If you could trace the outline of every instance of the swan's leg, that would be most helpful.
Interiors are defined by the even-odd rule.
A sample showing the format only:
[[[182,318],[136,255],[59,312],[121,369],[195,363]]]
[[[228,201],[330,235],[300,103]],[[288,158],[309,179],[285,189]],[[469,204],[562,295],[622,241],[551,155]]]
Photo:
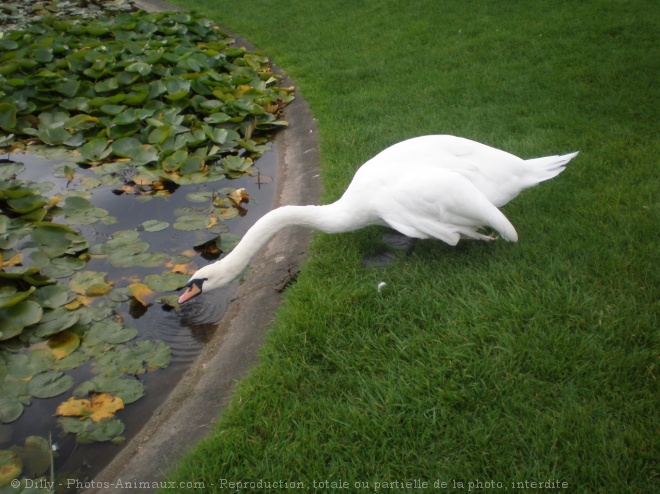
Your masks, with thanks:
[[[393,249],[403,251],[407,256],[411,255],[419,239],[406,236],[396,231],[384,233],[382,238],[383,242]],[[365,256],[363,260],[364,264],[369,267],[382,267],[390,265],[395,260],[395,253],[385,250],[371,255]]]
[[[419,239],[407,236],[402,234],[398,232],[389,232],[384,234],[383,235],[382,240],[389,246],[397,250],[404,251],[407,255],[411,255]]]

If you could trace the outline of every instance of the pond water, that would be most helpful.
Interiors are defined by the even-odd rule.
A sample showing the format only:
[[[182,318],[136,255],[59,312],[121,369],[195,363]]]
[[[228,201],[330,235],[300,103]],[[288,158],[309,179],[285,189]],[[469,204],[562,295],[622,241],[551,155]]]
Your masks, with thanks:
[[[171,193],[160,196],[150,196],[118,191],[124,183],[97,184],[98,176],[93,170],[75,168],[73,175],[62,173],[66,158],[49,159],[31,154],[16,153],[0,155],[4,163],[19,162],[24,164],[24,169],[16,178],[37,183],[50,182],[56,185],[48,194],[62,194],[69,190],[85,190],[91,194],[90,200],[95,207],[104,209],[117,221],[111,224],[73,225],[89,243],[91,251],[96,244],[105,244],[117,231],[134,230],[139,232],[139,239],[149,244],[148,252],[164,253],[169,258],[185,253],[193,262],[188,266],[205,266],[213,255],[193,251],[193,246],[223,235],[236,239],[242,236],[253,223],[271,208],[275,194],[276,153],[275,144],[271,144],[271,149],[255,162],[252,175],[236,179],[176,187]],[[123,301],[114,311],[112,317],[121,319],[126,327],[134,328],[139,333],[135,340],[156,340],[165,342],[171,349],[171,359],[167,367],[136,376],[146,390],[143,397],[119,410],[116,415],[126,426],[122,436],[128,441],[136,434],[164,402],[184,373],[216,331],[217,325],[234,293],[236,285],[231,285],[196,303],[191,302],[178,311],[155,300],[145,307],[133,299]],[[6,450],[15,445],[23,446],[27,436],[51,437],[57,448],[55,471],[59,478],[92,479],[121,449],[123,445],[110,442],[79,444],[74,434],[66,434],[58,427],[55,412],[58,406],[69,398],[76,386],[94,377],[94,364],[92,360],[67,372],[76,382],[66,393],[52,398],[40,399],[33,398],[17,421],[0,425],[0,449]],[[193,208],[203,215],[211,201],[201,202],[205,195],[228,187],[241,190],[249,195],[249,201],[240,204],[240,214],[211,227],[187,231],[173,228],[177,217]],[[151,267],[134,266],[117,267],[108,262],[108,256],[92,256],[83,270],[108,273],[105,278],[114,288],[127,286],[152,274],[161,274],[169,269],[163,266]],[[151,219],[167,222],[170,226],[158,231],[145,231],[142,225]],[[177,290],[158,295],[178,295]]]

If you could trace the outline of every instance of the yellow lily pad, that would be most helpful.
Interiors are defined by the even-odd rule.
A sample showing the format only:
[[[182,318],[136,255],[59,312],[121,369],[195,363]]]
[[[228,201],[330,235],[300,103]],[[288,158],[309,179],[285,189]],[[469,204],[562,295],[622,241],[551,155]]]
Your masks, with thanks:
[[[60,404],[56,410],[56,414],[62,416],[80,417],[81,419],[90,418],[95,422],[99,422],[103,419],[113,417],[117,411],[124,408],[124,404],[121,398],[109,393],[101,393],[93,395],[91,399],[77,399],[73,397],[69,398],[66,402]]]

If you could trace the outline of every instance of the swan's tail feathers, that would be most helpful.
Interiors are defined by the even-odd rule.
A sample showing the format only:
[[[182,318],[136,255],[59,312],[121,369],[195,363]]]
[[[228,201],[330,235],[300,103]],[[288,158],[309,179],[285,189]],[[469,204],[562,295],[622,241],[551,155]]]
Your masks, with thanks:
[[[496,230],[500,234],[502,238],[510,242],[518,242],[518,235],[514,227],[505,215],[495,208],[496,213],[492,214],[489,225]]]
[[[542,182],[553,178],[563,171],[569,162],[578,155],[578,152],[574,152],[565,155],[544,157],[526,160],[526,163],[530,165],[534,169],[533,176],[536,183]]]

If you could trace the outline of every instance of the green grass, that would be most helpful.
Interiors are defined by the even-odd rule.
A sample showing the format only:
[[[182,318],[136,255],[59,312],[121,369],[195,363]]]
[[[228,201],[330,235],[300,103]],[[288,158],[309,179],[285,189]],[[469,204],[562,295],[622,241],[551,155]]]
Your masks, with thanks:
[[[297,2],[177,0],[178,4],[199,11],[258,46],[293,78],[319,121],[325,203],[339,197],[357,166],[384,147],[413,135],[433,133],[458,134],[528,157],[580,150],[581,154],[560,177],[525,193],[503,209],[521,235],[518,244],[465,242],[454,248],[432,241],[421,242],[412,256],[399,256],[389,268],[367,269],[361,259],[382,248],[380,228],[333,236],[319,234],[298,282],[291,287],[261,353],[261,363],[239,384],[237,394],[211,434],[169,473],[172,481],[202,480],[212,492],[223,478],[232,481],[299,480],[313,491],[313,481],[374,482],[414,480],[456,482],[498,482],[558,480],[569,484],[569,492],[652,493],[659,480],[658,357],[658,157],[660,153],[657,32],[660,9],[654,1],[490,1],[301,0]],[[380,295],[375,288],[380,280],[388,283]]]

